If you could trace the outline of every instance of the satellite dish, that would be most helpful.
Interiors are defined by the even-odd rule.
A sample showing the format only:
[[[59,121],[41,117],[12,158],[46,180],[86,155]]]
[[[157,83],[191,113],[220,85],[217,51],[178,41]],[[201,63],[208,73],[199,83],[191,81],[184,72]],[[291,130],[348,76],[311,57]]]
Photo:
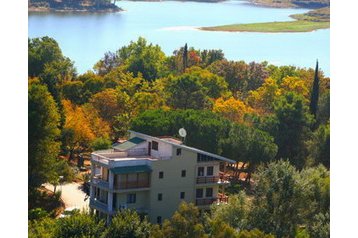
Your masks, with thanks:
[[[180,128],[179,131],[179,135],[182,137],[186,137],[187,133],[185,129],[184,128]]]

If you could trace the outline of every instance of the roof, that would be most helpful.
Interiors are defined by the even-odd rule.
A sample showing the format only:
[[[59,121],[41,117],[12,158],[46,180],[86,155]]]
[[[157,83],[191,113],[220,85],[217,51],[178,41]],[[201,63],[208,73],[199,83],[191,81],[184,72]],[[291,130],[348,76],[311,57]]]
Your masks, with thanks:
[[[122,174],[139,173],[150,172],[152,171],[150,167],[146,165],[137,165],[139,166],[134,166],[118,167],[112,168],[109,170],[115,174]]]
[[[113,145],[113,148],[117,150],[124,151],[125,151],[134,147],[141,143],[146,141],[147,140],[138,137],[134,137],[130,139],[124,142],[125,143],[117,144]]]
[[[181,144],[176,143],[169,140],[162,139],[157,137],[155,137],[138,132],[130,130],[129,131],[129,132],[134,133],[140,136],[146,137],[151,139],[158,140],[162,142],[170,144],[180,148],[186,149],[192,151],[213,157],[217,159],[231,163],[236,163],[236,161],[230,159],[219,155],[208,152],[192,147]]]

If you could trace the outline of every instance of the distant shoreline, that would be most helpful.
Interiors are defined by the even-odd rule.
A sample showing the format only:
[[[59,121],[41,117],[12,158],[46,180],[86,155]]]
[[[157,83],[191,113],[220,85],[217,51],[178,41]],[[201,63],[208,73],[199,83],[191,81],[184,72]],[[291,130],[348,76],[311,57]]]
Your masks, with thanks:
[[[28,7],[28,12],[62,12],[62,13],[66,12],[93,13],[105,13],[118,12],[123,11],[123,9],[112,3],[108,4],[100,5],[91,4],[93,5],[77,4],[71,4],[60,2],[55,4],[45,0],[42,1],[38,2],[31,2],[30,0]]]
[[[271,33],[275,33],[310,32],[321,29],[326,29],[330,27],[330,11],[329,7],[313,10],[303,14],[296,14],[289,16],[297,20],[293,21],[271,22],[256,23],[238,24],[234,24],[218,26],[206,27],[202,27],[198,28],[199,30],[210,31],[215,31],[238,32],[250,32]]]

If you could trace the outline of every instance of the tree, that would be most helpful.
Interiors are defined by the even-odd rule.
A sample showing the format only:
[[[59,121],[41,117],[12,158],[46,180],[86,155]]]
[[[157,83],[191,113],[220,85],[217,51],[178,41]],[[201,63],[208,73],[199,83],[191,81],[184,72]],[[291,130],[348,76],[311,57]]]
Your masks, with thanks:
[[[244,162],[242,168],[248,163],[249,163],[247,180],[250,180],[251,174],[254,170],[258,164],[268,162],[274,158],[277,152],[277,146],[274,142],[274,139],[267,133],[263,131],[243,125],[233,124],[231,128],[227,137],[223,137],[220,141],[219,144],[222,154],[237,161],[237,167],[239,162]]]
[[[140,37],[136,42],[131,41],[129,45],[123,47],[117,51],[117,55],[119,59],[119,62],[123,62],[127,70],[131,72],[137,77],[140,73],[147,81],[153,81],[161,76],[161,75],[164,70],[164,65],[165,55],[161,49],[158,45],[147,44],[147,42],[144,38]]]
[[[250,107],[240,100],[232,97],[226,100],[225,99],[221,97],[216,100],[213,106],[213,112],[218,113],[231,121],[236,122],[240,122],[238,123],[244,122],[245,116],[248,114],[254,113],[254,110]]]
[[[250,202],[247,197],[243,191],[237,194],[230,197],[228,204],[214,204],[210,207],[211,213],[210,220],[218,222],[220,221],[236,229],[241,230],[245,228],[247,224],[247,220],[250,209]]]
[[[200,221],[200,216],[199,209],[194,205],[190,203],[189,204],[182,202],[179,206],[178,210],[174,214],[170,220],[165,221],[162,228],[164,233],[165,237],[178,238],[197,238],[204,237],[204,228]]]
[[[62,86],[62,90],[64,98],[65,99],[67,99],[78,105],[85,103],[86,99],[84,98],[85,94],[84,89],[84,83],[80,81],[71,81],[64,83]]]
[[[317,165],[320,163],[327,167],[329,170],[330,166],[330,125],[328,124],[326,125],[320,125],[312,134],[310,139],[306,142],[308,150],[308,165]]]
[[[175,109],[203,109],[207,100],[205,94],[205,90],[197,79],[193,76],[189,74],[185,74],[176,78],[169,78],[169,82],[165,90],[168,96],[167,101],[168,105]]]
[[[227,85],[223,78],[197,67],[193,67],[188,69],[187,69],[185,73],[177,77],[169,77],[165,88],[164,88],[167,94],[168,105],[174,108],[185,109],[202,109],[208,106],[208,99],[206,96],[213,98],[217,98],[224,95],[228,95]]]
[[[289,158],[292,163],[299,167],[303,167],[303,159],[305,151],[304,141],[306,138],[310,126],[312,122],[312,117],[309,115],[307,106],[305,105],[303,97],[294,93],[290,92],[277,98],[274,103],[274,109],[275,113],[268,121],[270,134],[274,136],[275,142],[278,146],[277,158]]]
[[[75,154],[78,154],[83,152],[89,150],[91,143],[95,138],[95,136],[91,128],[90,122],[87,119],[81,107],[74,105],[68,100],[63,100],[63,103],[66,115],[66,122],[64,128],[64,147],[66,152],[69,152],[69,160],[73,159]]]
[[[118,90],[112,89],[106,89],[94,95],[93,96],[90,101],[91,105],[96,109],[101,117],[106,121],[111,123],[114,121],[114,117],[119,114],[125,112],[129,109],[130,105],[129,104],[130,99],[128,95],[124,92],[119,92]]]
[[[263,232],[257,229],[254,229],[249,231],[247,230],[240,231],[237,237],[238,238],[274,238],[276,237],[270,234],[266,234]]]
[[[310,110],[310,114],[311,112],[312,116],[313,114],[315,119],[317,115],[319,95],[319,84],[318,67],[318,61],[317,59],[316,66],[314,80],[311,93]]]
[[[163,110],[149,110],[138,115],[133,121],[131,125],[132,130],[139,131],[154,136],[161,136],[166,135],[179,137],[178,131],[182,126],[189,132],[185,140],[186,145],[191,146],[214,153],[219,153],[219,140],[227,135],[230,125],[229,121],[209,111],[191,110],[171,110],[167,111]]]
[[[101,237],[101,236],[105,229],[105,222],[102,220],[98,220],[92,215],[84,213],[79,213],[63,218],[57,220],[57,227],[56,225],[55,233],[53,237],[57,238],[68,237]]]
[[[184,73],[188,65],[188,48],[186,43],[183,50],[183,71]]]
[[[314,225],[313,224],[317,221],[317,217],[314,217],[318,214],[324,214],[329,213],[330,207],[330,178],[329,171],[322,165],[317,166],[303,169],[300,173],[300,176],[298,181],[301,187],[302,191],[301,201],[302,203],[299,213],[299,215],[302,219],[303,222],[307,227],[309,231]],[[329,218],[328,221],[329,224]]]
[[[61,63],[59,62],[65,63],[68,68],[65,68],[70,71],[73,70],[73,64],[68,58],[63,56],[62,52],[57,42],[52,38],[45,36],[46,37],[28,39],[28,65],[29,70],[28,75],[31,77],[35,77],[40,76],[40,74],[44,72],[45,68],[53,63]]]
[[[300,216],[298,216],[301,202],[302,192],[298,182],[299,174],[297,170],[287,161],[279,161],[268,164],[267,168],[261,167],[258,169],[255,175],[256,184],[252,209],[249,219],[249,227],[253,228],[257,228],[266,233],[271,233],[275,235],[279,238],[284,237],[294,237],[296,229],[300,223]]]
[[[138,214],[134,211],[128,210],[127,209],[117,213],[112,219],[110,224],[106,230],[103,237],[106,238],[144,238],[149,237],[150,231],[150,223],[145,219],[141,220]]]
[[[29,84],[28,103],[28,114],[29,136],[28,149],[29,153],[28,164],[28,182],[29,190],[36,188],[47,181],[56,174],[56,170],[55,166],[56,162],[56,158],[59,152],[60,146],[60,142],[58,142],[59,136],[60,135],[59,124],[60,116],[55,101],[44,85],[40,85],[38,82],[33,82]]]
[[[46,238],[53,238],[56,228],[56,221],[53,219],[47,217],[47,218],[35,220],[32,220],[28,222],[28,237],[31,238],[39,238],[37,237]]]
[[[110,52],[106,52],[104,56],[100,61],[95,64],[93,68],[97,73],[98,75],[102,75],[102,76],[108,73],[120,65],[121,63],[120,59],[116,53]]]

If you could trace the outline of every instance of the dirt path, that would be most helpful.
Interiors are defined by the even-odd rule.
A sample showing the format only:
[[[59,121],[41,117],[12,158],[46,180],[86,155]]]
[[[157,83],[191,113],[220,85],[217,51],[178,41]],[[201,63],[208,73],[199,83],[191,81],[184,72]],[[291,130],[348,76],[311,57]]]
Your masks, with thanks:
[[[85,193],[81,190],[81,184],[75,183],[68,183],[70,184],[65,184],[61,186],[57,186],[58,191],[62,189],[62,193],[61,197],[65,204],[66,208],[75,207],[81,210],[84,209],[88,209],[89,205],[89,199],[84,199],[87,198]],[[48,189],[53,191],[54,187],[50,184],[47,184],[44,186]]]

